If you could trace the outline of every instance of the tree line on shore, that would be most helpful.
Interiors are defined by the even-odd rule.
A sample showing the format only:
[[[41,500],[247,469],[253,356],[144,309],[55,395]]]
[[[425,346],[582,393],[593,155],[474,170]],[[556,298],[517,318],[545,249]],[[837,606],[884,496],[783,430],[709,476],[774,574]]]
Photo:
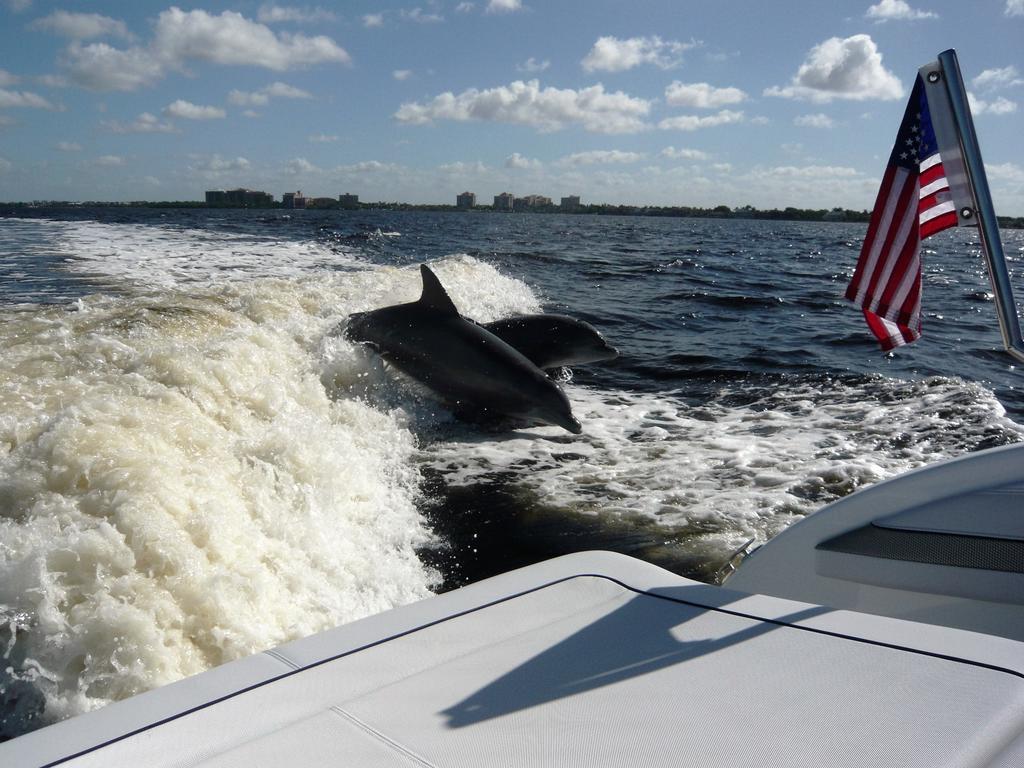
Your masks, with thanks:
[[[531,207],[514,213],[540,214],[644,216],[801,221],[829,221],[867,223],[870,218],[870,210],[859,211],[841,208],[821,209],[803,209],[792,207],[769,209],[759,209],[749,205],[734,208],[724,205],[708,208],[688,206],[642,206],[607,204],[581,204],[569,210],[556,205]],[[0,209],[49,208],[170,208],[174,209],[205,208],[238,208],[229,204],[211,204],[201,201],[152,201],[106,202],[33,201],[25,202],[0,203]],[[490,206],[479,206],[464,208],[446,204],[418,204],[379,201],[358,203],[359,210],[446,211],[468,213],[509,213],[496,211]],[[1000,227],[1010,229],[1024,229],[1024,217],[998,216]],[[281,203],[274,203],[258,207],[269,209],[284,209]]]

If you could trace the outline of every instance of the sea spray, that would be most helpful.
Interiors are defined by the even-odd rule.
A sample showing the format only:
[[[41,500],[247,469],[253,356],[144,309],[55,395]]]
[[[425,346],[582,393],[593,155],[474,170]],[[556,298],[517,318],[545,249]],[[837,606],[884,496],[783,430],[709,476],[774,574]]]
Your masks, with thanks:
[[[36,724],[61,719],[295,638],[423,597],[440,581],[415,555],[432,537],[417,509],[420,480],[411,425],[444,409],[406,397],[403,383],[381,369],[379,360],[338,332],[348,314],[419,296],[417,268],[353,269],[347,271],[173,288],[138,286],[127,296],[94,295],[65,308],[23,308],[0,317],[0,347],[6,352],[0,382],[0,617],[8,643],[6,690],[21,690],[20,705],[8,702],[1,733],[15,735]],[[484,319],[538,308],[529,288],[468,257],[456,256],[435,265],[458,300]],[[374,370],[380,376],[373,391],[362,385]]]
[[[707,403],[693,405],[677,394],[613,393],[571,385],[566,387],[585,432],[576,437],[546,426],[484,442],[468,430],[454,430],[420,450],[417,457],[427,471],[443,477],[448,489],[478,487],[500,478],[510,494],[515,489],[550,518],[590,515],[657,537],[677,541],[679,549],[701,551],[705,560],[722,557],[751,536],[762,543],[799,518],[864,486],[923,465],[970,451],[1024,440],[1024,428],[1007,417],[1001,403],[984,387],[958,379],[938,377],[910,383],[875,376],[845,380],[816,376],[782,378],[776,387],[726,387]]]

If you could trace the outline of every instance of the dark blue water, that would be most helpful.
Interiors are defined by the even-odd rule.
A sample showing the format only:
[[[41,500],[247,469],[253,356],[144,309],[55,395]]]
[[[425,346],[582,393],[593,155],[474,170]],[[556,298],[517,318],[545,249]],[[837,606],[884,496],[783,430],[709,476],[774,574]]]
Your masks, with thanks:
[[[79,220],[247,235],[300,242],[314,240],[340,250],[354,249],[378,264],[408,265],[463,252],[529,284],[542,296],[546,310],[570,313],[595,324],[624,349],[622,360],[579,374],[594,381],[650,392],[677,386],[699,398],[718,383],[738,380],[761,386],[791,376],[871,376],[879,374],[907,379],[934,376],[961,376],[990,386],[1013,414],[1021,414],[1024,404],[1010,358],[1004,356],[978,240],[974,230],[950,230],[925,241],[924,340],[888,356],[876,350],[858,313],[841,297],[856,261],[865,224],[636,217],[363,211],[238,211],[114,209],[21,209],[7,214],[64,221]],[[0,301],[62,302],[101,290],[117,290],[117,283],[82,278],[67,270],[69,257],[44,240],[6,241],[7,255],[0,263]],[[1024,231],[1008,230],[1002,233],[1011,272],[1024,260]],[[381,232],[398,232],[401,237],[379,237]]]

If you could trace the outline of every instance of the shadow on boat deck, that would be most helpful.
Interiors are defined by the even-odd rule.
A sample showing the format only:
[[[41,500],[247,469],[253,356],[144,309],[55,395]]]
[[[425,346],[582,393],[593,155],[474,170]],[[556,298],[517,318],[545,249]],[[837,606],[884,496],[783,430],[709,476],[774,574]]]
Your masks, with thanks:
[[[459,728],[566,697],[579,694],[695,659],[753,639],[777,629],[829,612],[829,608],[815,606],[770,620],[752,617],[723,607],[734,600],[746,596],[713,587],[695,585],[638,594],[621,607],[595,621],[488,684],[441,714],[446,717],[448,727]],[[728,634],[715,636],[713,627],[695,626],[708,613],[723,613],[739,618],[748,626]]]

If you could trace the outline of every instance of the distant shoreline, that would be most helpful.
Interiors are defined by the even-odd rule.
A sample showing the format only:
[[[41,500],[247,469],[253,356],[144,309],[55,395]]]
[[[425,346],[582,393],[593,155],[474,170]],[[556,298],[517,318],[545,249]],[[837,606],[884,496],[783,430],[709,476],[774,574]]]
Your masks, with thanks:
[[[856,211],[849,209],[801,209],[790,207],[783,209],[758,209],[748,206],[733,209],[723,205],[712,208],[681,206],[642,206],[599,204],[582,204],[571,209],[563,209],[556,205],[535,207],[513,211],[501,211],[489,206],[477,206],[466,208],[443,204],[416,204],[393,202],[367,202],[352,206],[308,207],[304,209],[287,208],[279,203],[257,206],[246,206],[209,204],[202,201],[150,201],[108,202],[35,201],[31,202],[0,202],[0,217],[25,209],[69,209],[114,208],[251,210],[317,211],[338,210],[352,211],[363,210],[426,211],[478,214],[530,215],[535,214],[645,216],[652,217],[701,218],[868,223],[871,211]],[[1000,227],[1007,229],[1024,229],[1024,216],[997,216]]]

